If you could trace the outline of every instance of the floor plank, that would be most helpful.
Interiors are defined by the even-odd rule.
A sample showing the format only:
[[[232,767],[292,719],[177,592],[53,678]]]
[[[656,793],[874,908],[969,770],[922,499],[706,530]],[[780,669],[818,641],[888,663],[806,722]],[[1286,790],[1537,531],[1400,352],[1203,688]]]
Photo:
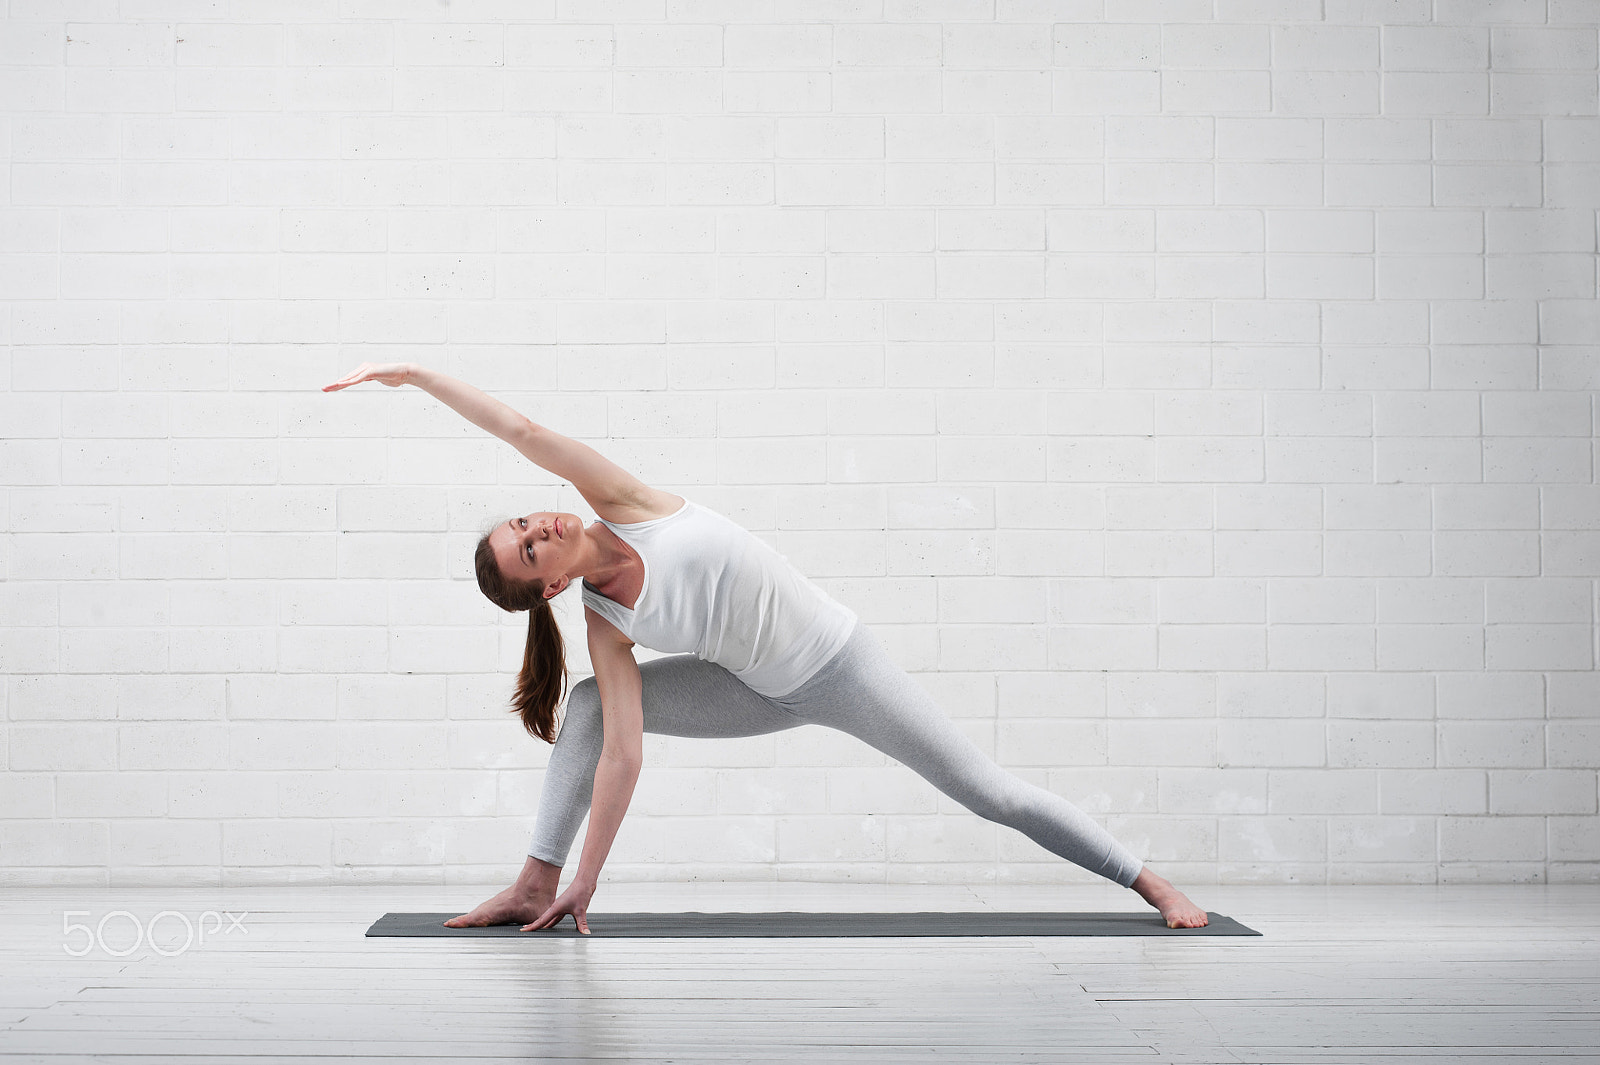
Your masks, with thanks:
[[[1224,887],[1195,891],[1196,901],[1265,933],[1249,938],[1099,938],[688,940],[365,939],[364,930],[385,911],[466,910],[499,887],[80,888],[0,888],[0,1055],[13,1062],[370,1062],[630,1061],[1053,1062],[1404,1063],[1594,1061],[1600,1041],[1600,888],[1587,885]],[[606,884],[595,902],[613,910],[1142,910],[1142,902],[1116,889],[772,884]],[[114,910],[146,924],[163,909],[195,918],[207,910],[242,915],[242,926],[180,950],[182,923],[169,915],[158,925],[158,939],[117,958],[96,945],[82,958],[67,955],[86,935],[64,935],[63,918],[92,926]],[[131,945],[133,920],[119,915],[104,925],[107,948]]]

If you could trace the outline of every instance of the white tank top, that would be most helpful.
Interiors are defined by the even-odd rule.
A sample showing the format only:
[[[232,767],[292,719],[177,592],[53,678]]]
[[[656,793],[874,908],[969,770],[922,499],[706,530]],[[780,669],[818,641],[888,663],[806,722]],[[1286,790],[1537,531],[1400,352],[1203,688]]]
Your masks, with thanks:
[[[830,598],[772,547],[735,522],[688,499],[675,514],[638,523],[620,524],[599,520],[638,552],[644,564],[644,582],[632,610],[582,583],[582,600],[637,644],[666,653],[689,652],[723,666],[757,692],[774,698],[793,692],[845,644],[858,618],[854,611]]]

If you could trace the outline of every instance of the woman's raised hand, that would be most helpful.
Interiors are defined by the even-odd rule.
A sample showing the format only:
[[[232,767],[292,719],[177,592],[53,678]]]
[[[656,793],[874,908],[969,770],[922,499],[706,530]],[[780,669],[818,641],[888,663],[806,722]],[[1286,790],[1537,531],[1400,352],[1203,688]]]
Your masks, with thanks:
[[[413,366],[407,363],[389,364],[362,363],[358,368],[342,378],[322,388],[324,392],[337,391],[370,380],[375,380],[392,387],[396,387],[406,383],[414,370]]]

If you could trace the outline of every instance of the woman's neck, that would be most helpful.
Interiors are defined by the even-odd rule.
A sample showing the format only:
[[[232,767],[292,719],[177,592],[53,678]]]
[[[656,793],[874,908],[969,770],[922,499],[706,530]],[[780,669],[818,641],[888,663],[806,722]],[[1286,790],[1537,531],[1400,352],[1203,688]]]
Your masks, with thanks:
[[[595,552],[595,560],[584,568],[581,578],[597,588],[605,588],[634,568],[637,558],[614,532],[601,522],[596,522],[589,530]]]

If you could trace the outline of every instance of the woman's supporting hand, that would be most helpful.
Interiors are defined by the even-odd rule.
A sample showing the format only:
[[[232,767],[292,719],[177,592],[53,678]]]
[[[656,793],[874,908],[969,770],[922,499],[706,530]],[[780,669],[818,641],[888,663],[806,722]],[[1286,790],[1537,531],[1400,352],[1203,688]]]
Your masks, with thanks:
[[[408,382],[415,370],[414,366],[408,363],[388,364],[373,364],[364,362],[358,368],[339,380],[323,387],[322,391],[326,392],[337,391],[370,380],[375,380],[392,387],[396,387]]]
[[[520,929],[524,932],[556,927],[568,912],[573,915],[580,933],[586,935],[590,934],[586,918],[587,907],[595,891],[595,886],[579,878],[571,884],[539,918]]]

